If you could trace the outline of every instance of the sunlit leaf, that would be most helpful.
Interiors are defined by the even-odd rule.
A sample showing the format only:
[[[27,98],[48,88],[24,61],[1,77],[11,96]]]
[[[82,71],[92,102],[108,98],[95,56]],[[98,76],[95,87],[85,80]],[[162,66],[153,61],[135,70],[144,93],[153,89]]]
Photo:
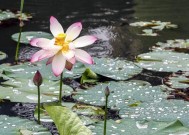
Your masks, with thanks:
[[[76,114],[74,113],[69,109],[65,107],[59,106],[44,106],[46,110],[50,116],[53,120],[60,134],[61,135],[92,135],[92,133],[88,128],[84,126],[82,122]]]

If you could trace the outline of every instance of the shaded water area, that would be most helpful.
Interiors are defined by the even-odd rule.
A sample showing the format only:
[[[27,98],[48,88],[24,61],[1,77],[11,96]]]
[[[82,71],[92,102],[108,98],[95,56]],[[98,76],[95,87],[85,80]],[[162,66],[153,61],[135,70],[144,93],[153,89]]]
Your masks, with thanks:
[[[91,47],[85,48],[94,56],[103,57],[105,56],[122,57],[133,60],[135,56],[142,53],[147,52],[152,45],[159,41],[164,41],[170,39],[186,39],[189,34],[189,14],[187,14],[189,6],[189,2],[186,0],[175,1],[169,0],[126,0],[110,1],[106,0],[102,1],[98,0],[94,1],[95,0],[82,0],[81,2],[77,2],[74,0],[67,1],[61,0],[52,1],[54,0],[26,0],[24,8],[24,12],[32,13],[33,19],[25,24],[23,31],[44,31],[49,32],[49,17],[52,15],[58,18],[63,25],[65,29],[72,23],[78,21],[82,21],[84,29],[82,35],[87,33],[95,35],[99,38],[99,42]],[[147,36],[143,37],[137,35],[138,29],[130,27],[128,24],[134,21],[152,21],[150,20],[170,21],[175,24],[179,25],[179,29],[169,30],[165,30],[160,32],[160,36],[154,37],[149,37]],[[10,39],[11,35],[19,31],[18,25],[14,25],[5,28],[1,27],[0,35],[3,35],[0,37],[1,43],[0,50],[6,52],[9,56],[9,60],[12,61],[14,57],[14,52],[16,43]],[[6,1],[0,0],[0,9],[5,9],[18,10],[19,8],[20,1],[16,1],[12,0]],[[28,52],[32,48],[26,48],[21,54]]]
[[[63,0],[25,0],[24,12],[31,13],[33,19],[25,24],[23,31],[44,31],[50,33],[49,26],[49,18],[53,15],[59,20],[64,27],[65,30],[71,24],[78,21],[81,21],[83,25],[83,30],[81,35],[90,34],[95,35],[99,40],[94,45],[85,48],[92,56],[101,57],[119,57],[130,60],[134,60],[137,55],[142,53],[149,52],[149,48],[159,42],[164,42],[170,39],[188,39],[189,35],[189,16],[188,12],[189,8],[189,0],[178,0],[180,1],[172,0],[115,0],[82,0],[79,2],[72,0],[67,1]],[[137,21],[150,21],[152,20],[169,21],[178,25],[178,29],[168,29],[158,32],[159,35],[155,37],[145,36],[141,36],[136,33],[141,33],[141,29],[129,26],[129,23]],[[11,25],[0,27],[0,50],[8,54],[7,62],[11,62],[14,61],[14,56],[16,44],[11,38],[12,34],[19,32],[18,22],[16,22]],[[28,104],[24,104],[8,103],[5,105],[1,102],[0,114],[19,115],[33,119],[32,114],[35,106]],[[0,9],[18,10],[20,5],[20,1],[10,0],[0,0]],[[25,45],[21,44],[20,58],[25,58],[29,59],[32,53],[37,50]],[[31,110],[29,113],[26,111]]]

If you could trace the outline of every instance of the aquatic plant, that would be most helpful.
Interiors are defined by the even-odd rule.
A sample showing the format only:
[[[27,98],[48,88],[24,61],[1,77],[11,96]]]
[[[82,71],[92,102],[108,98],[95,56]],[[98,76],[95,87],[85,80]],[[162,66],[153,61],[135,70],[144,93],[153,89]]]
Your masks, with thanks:
[[[59,76],[60,74],[60,86],[59,101],[61,101],[62,86],[63,72],[64,68],[70,70],[77,60],[81,62],[89,64],[93,64],[93,60],[91,56],[86,52],[84,50],[78,49],[76,48],[78,48],[90,45],[94,43],[97,39],[96,37],[88,35],[77,38],[79,35],[82,29],[82,25],[79,21],[73,24],[67,29],[66,33],[64,33],[64,29],[55,17],[51,16],[50,19],[50,29],[54,37],[53,39],[39,38],[33,39],[30,41],[30,45],[42,48],[41,50],[37,52],[32,56],[31,61],[32,63],[35,62],[48,58],[47,65],[52,63],[52,70],[55,76]]]
[[[33,81],[36,86],[37,86],[38,92],[38,124],[40,124],[40,85],[42,84],[43,80],[41,75],[39,71],[37,71],[34,76]]]

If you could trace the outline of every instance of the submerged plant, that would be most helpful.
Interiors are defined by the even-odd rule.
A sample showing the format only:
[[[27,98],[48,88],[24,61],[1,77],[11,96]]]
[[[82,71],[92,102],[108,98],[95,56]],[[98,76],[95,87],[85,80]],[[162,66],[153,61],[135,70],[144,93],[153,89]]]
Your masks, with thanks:
[[[40,85],[42,84],[43,80],[41,75],[39,71],[38,70],[35,74],[35,75],[33,79],[34,84],[37,86],[38,92],[38,124],[40,124]]]
[[[59,101],[61,102],[62,85],[63,71],[65,67],[69,70],[70,70],[77,60],[81,62],[89,64],[93,64],[93,60],[91,56],[86,52],[84,50],[78,49],[78,48],[87,46],[93,44],[97,39],[96,37],[88,35],[77,38],[79,35],[82,29],[82,25],[79,21],[73,24],[69,27],[65,33],[64,32],[63,28],[56,18],[52,16],[51,15],[50,22],[50,29],[54,37],[53,39],[39,38],[33,39],[30,41],[30,45],[42,48],[41,50],[37,52],[32,56],[31,61],[32,63],[35,62],[48,58],[48,60],[46,64],[51,64],[52,62],[52,70],[55,76],[59,76],[60,74],[60,86]]]

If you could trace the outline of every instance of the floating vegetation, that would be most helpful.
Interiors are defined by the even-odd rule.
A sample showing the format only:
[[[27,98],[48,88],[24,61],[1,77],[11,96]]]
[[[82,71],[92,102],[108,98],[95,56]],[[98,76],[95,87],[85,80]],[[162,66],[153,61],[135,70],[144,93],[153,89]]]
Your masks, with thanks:
[[[117,59],[105,58],[94,58],[95,65],[85,65],[88,67],[93,71],[96,73],[106,77],[109,78],[116,80],[126,80],[138,74],[142,71],[142,68],[141,68],[137,66],[132,62],[130,61]]]
[[[165,51],[161,51],[159,52],[151,52],[138,55],[136,59],[137,61],[137,63],[136,64],[141,67],[150,70],[164,72],[176,72],[180,70],[181,71],[188,71],[189,69],[189,54]]]
[[[6,59],[8,57],[7,54],[1,51],[0,52],[0,61]]]
[[[1,96],[0,94],[0,99],[5,99],[9,100],[13,102],[18,102],[33,103],[37,103],[38,99],[38,94],[36,88],[36,86],[34,85],[32,80],[30,78],[29,80],[20,78],[15,78],[17,79],[11,79],[7,81],[2,83],[2,86],[0,86]],[[41,102],[50,102],[58,100],[59,90],[59,81],[55,81],[45,80],[44,78],[43,83],[40,88],[41,88]],[[73,90],[72,88],[66,85],[63,85],[64,92],[63,95],[65,96],[70,96]]]
[[[164,50],[169,51],[173,51],[180,52],[189,53],[189,39],[183,40],[185,39],[177,39],[173,40],[167,40],[165,43],[161,42],[156,43],[156,45],[152,47],[152,50],[155,51],[166,51]]]
[[[28,120],[29,119],[24,119],[17,117],[11,117],[4,115],[0,115],[0,131],[2,135],[17,135],[15,134],[22,135],[30,135],[34,134],[41,135],[50,135],[52,134],[48,131],[49,130],[45,128],[41,125],[38,125],[36,122]]]
[[[138,35],[147,36],[157,36],[159,35],[155,32],[153,31],[161,31],[165,29],[172,29],[177,28],[179,27],[175,24],[170,23],[172,22],[164,22],[152,20],[153,21],[147,22],[140,21],[138,22],[130,23],[130,26],[142,28],[146,28],[145,29],[141,31],[144,33]]]
[[[108,120],[107,123],[107,135],[169,135],[175,134],[174,135],[188,134],[189,133],[189,129],[187,127],[183,126],[182,122],[181,122],[178,120],[176,120],[172,122],[159,122],[150,120],[148,121],[143,120],[139,121],[132,119],[123,119],[119,120],[115,120],[117,121],[112,120]],[[89,127],[93,132],[94,134],[98,135],[102,134],[103,130],[103,122],[98,122],[97,124],[89,126]]]
[[[38,31],[31,31],[27,32],[22,32],[21,35],[22,35],[20,41],[20,43],[27,44],[29,44],[31,39],[36,38],[44,38],[51,39],[54,37],[52,35],[46,32]],[[11,36],[14,41],[18,42],[19,33],[16,33]]]
[[[179,27],[175,24],[170,23],[172,22],[164,22],[152,20],[151,22],[144,22],[142,21],[138,22],[130,23],[130,26],[137,27],[150,27],[151,29],[158,30],[162,30],[166,28],[168,29],[172,28],[176,28]]]
[[[16,20],[20,20],[20,11],[12,12],[14,11],[6,10],[0,10],[0,25],[1,25],[7,22],[8,21],[12,20],[10,19]],[[31,15],[26,13],[22,13],[21,19],[24,21],[28,21],[33,17]]]

